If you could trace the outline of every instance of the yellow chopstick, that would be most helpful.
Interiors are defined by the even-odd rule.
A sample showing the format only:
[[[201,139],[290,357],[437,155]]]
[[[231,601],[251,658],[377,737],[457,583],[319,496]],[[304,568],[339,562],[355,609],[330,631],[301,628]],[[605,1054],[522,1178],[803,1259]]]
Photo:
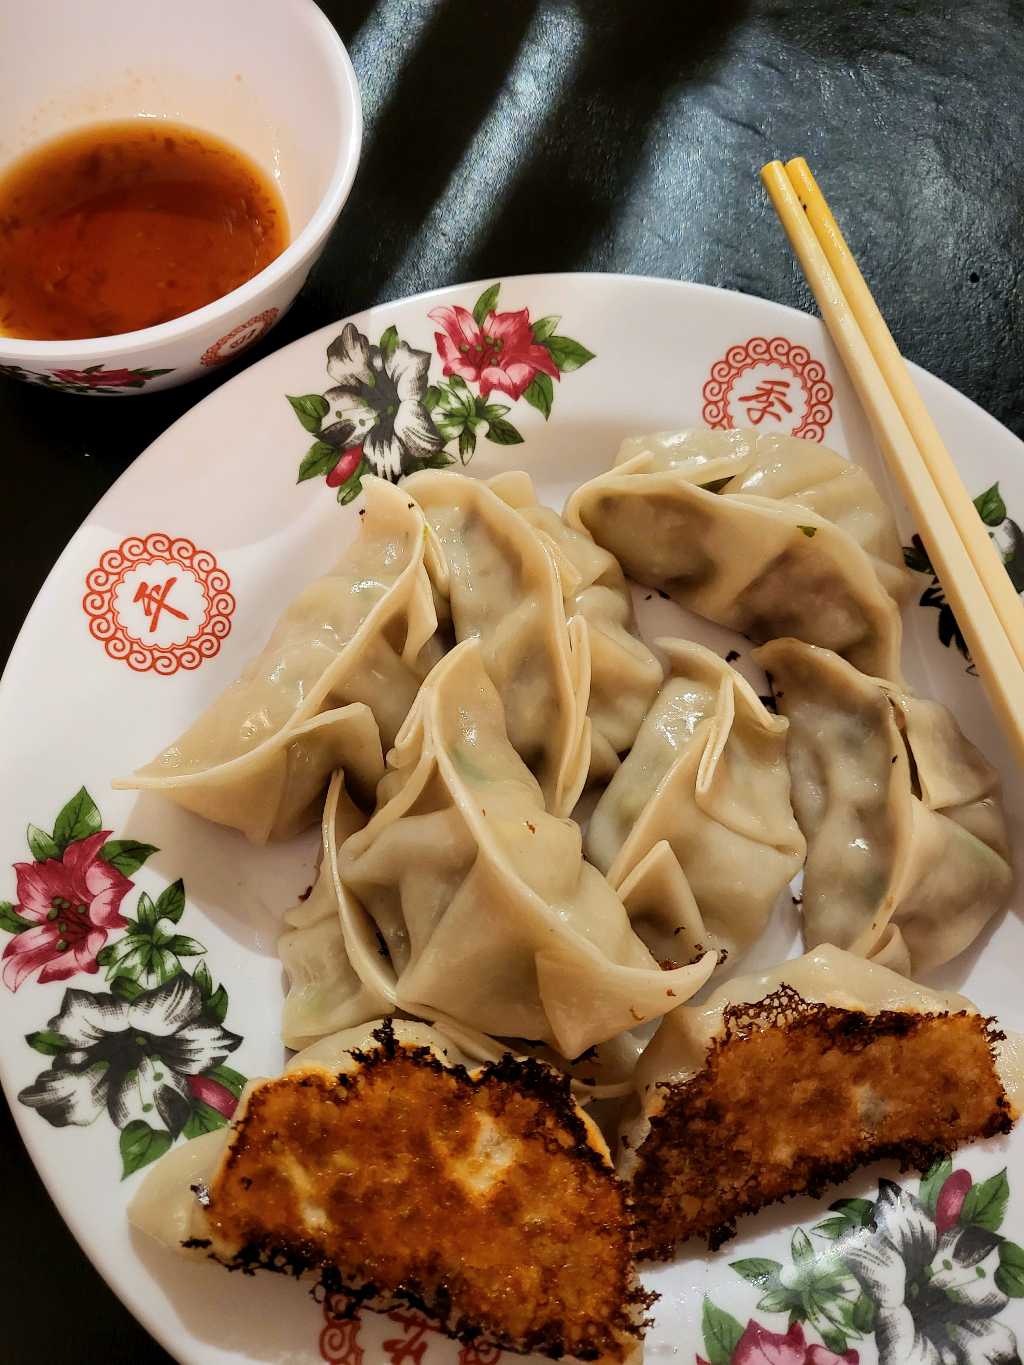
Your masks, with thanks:
[[[992,602],[878,364],[781,161],[774,161],[762,168],[761,177],[820,308],[821,313],[869,419],[885,459],[911,509],[941,583],[959,623],[999,721],[1013,743],[1019,760],[1024,763],[1024,671]]]
[[[856,262],[804,158],[800,157],[786,163],[787,174],[865,337],[887,385],[900,410],[934,482],[1020,662],[1024,667],[1024,606],[927,409]]]

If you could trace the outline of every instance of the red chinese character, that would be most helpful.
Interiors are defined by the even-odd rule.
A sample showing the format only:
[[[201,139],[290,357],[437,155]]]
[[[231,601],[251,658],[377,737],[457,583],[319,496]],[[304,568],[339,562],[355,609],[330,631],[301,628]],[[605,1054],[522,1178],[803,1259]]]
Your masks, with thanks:
[[[789,388],[789,382],[779,379],[767,379],[758,384],[753,393],[739,396],[738,402],[751,404],[746,410],[748,420],[754,425],[758,425],[769,415],[781,420],[776,408],[781,409],[787,413],[792,413],[793,407],[784,400]]]
[[[415,1365],[422,1365],[423,1359],[428,1347],[427,1333],[436,1330],[424,1319],[417,1314],[400,1310],[396,1310],[388,1314],[389,1319],[402,1327],[407,1334],[401,1339],[391,1338],[382,1343],[384,1351],[388,1353],[389,1365],[403,1365],[408,1361]]]
[[[363,1347],[359,1344],[360,1322],[359,1318],[341,1318],[333,1315],[347,1306],[347,1300],[341,1300],[336,1310],[332,1299],[328,1299],[324,1306],[325,1325],[320,1336],[319,1345],[321,1357],[331,1365],[362,1365],[365,1353]]]
[[[150,587],[145,581],[139,584],[133,602],[142,604],[145,615],[150,620],[149,633],[155,632],[161,612],[165,610],[182,620],[188,620],[187,614],[179,610],[167,601],[170,591],[178,579],[174,576],[169,578],[162,586]]]

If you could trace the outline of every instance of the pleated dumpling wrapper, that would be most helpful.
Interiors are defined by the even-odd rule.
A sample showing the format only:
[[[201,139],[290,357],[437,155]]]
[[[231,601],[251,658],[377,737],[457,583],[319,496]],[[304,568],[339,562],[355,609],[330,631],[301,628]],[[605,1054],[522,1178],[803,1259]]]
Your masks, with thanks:
[[[441,547],[444,573],[434,581],[440,595],[448,599],[456,641],[479,639],[484,664],[502,700],[510,742],[541,785],[549,811],[568,816],[576,803],[589,771],[591,737],[587,709],[590,686],[588,638],[582,618],[567,619],[558,571],[552,554],[521,517],[482,481],[448,471],[427,470],[408,478],[402,489],[418,501]]]
[[[128,1215],[136,1227],[169,1246],[250,1272],[263,1266],[316,1275],[333,1300],[384,1312],[410,1305],[430,1313],[447,1333],[510,1351],[623,1365],[641,1362],[645,1311],[653,1299],[639,1285],[632,1261],[626,1191],[616,1179],[602,1134],[571,1098],[567,1081],[538,1062],[506,1055],[479,1067],[436,1030],[414,1022],[377,1021],[330,1037],[293,1058],[282,1077],[249,1083],[233,1125],[174,1148],[152,1169],[131,1202]]]
[[[899,678],[901,625],[897,603],[912,589],[913,575],[904,566],[895,520],[864,470],[827,448],[804,440],[745,431],[696,430],[632,438],[623,444],[614,468],[578,488],[566,505],[566,519],[616,556],[628,577],[663,591],[683,607],[759,642],[790,635],[833,649],[866,671]]]
[[[263,650],[183,735],[146,766],[114,786],[153,791],[206,818],[242,831],[254,842],[290,837],[317,818],[330,773],[342,767],[350,793],[369,803],[383,769],[382,751],[392,744],[423,677],[442,651],[436,606],[427,569],[437,550],[418,505],[389,483],[368,476],[358,535],[332,571],[307,586],[283,613]]]
[[[820,1198],[826,1188],[873,1161],[888,1157],[924,1170],[966,1142],[1007,1133],[1018,1115],[1024,1089],[1021,1038],[1005,1036],[964,997],[921,987],[887,968],[826,944],[807,954],[766,971],[728,981],[702,1005],[683,1006],[663,1021],[637,1069],[637,1112],[623,1125],[618,1171],[631,1182],[638,1256],[666,1260],[687,1237],[706,1237],[715,1248],[733,1234],[737,1217],[798,1193]],[[862,1254],[856,1238],[843,1241],[843,1260]],[[877,1256],[873,1229],[862,1253]]]
[[[659,660],[637,634],[631,593],[617,560],[588,536],[571,527],[553,509],[539,505],[530,475],[523,471],[510,471],[488,480],[488,486],[517,511],[550,549],[557,564],[567,616],[583,619],[589,637],[590,689],[587,711],[591,721],[591,754],[588,781],[607,780],[618,766],[619,756],[629,750],[665,676]]]
[[[801,867],[806,846],[790,806],[790,778],[785,755],[787,723],[767,710],[747,680],[716,654],[697,643],[666,639],[657,642],[668,658],[669,676],[640,729],[635,744],[597,803],[585,837],[585,852],[623,898],[638,932],[661,960],[686,960],[709,947],[728,957],[744,951],[760,936],[779,894]]]
[[[374,817],[340,847],[337,860],[347,923],[370,920],[387,947],[390,965],[380,955],[364,969],[394,973],[395,1005],[417,1015],[438,1011],[481,1033],[551,1043],[566,1059],[664,1013],[697,991],[713,969],[717,956],[708,951],[695,964],[664,971],[634,931],[623,903],[598,870],[583,860],[579,826],[546,811],[540,787],[508,740],[500,699],[484,667],[481,645],[469,639],[447,655],[429,676],[389,758]]]
[[[771,676],[778,707],[790,720],[787,746],[796,815],[809,844],[801,909],[807,946],[828,942],[915,976],[953,958],[971,943],[1009,898],[1013,881],[997,773],[963,734],[950,712],[939,703],[915,697],[890,681],[864,676],[834,653],[786,639],[762,647],[753,654]]]

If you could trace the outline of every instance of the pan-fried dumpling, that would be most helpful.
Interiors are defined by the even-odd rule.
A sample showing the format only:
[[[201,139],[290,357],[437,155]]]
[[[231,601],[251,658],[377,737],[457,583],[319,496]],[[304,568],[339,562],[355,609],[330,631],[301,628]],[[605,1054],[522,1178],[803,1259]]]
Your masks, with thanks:
[[[804,936],[809,947],[828,942],[915,975],[949,960],[965,948],[1006,902],[1013,882],[996,773],[964,736],[945,706],[912,696],[891,682],[863,675],[834,653],[787,639],[774,641],[754,654],[771,676],[779,708],[789,718],[788,751],[796,815],[809,844],[803,895]]]
[[[612,555],[566,523],[554,510],[538,504],[530,476],[523,471],[512,471],[488,480],[488,486],[519,512],[552,549],[558,566],[567,616],[580,615],[588,627],[591,679],[588,713],[592,724],[589,780],[606,780],[618,766],[619,756],[631,747],[644,716],[658,693],[664,674],[658,659],[636,633],[632,599],[619,564]]]
[[[345,896],[371,917],[385,942],[395,974],[396,1005],[414,1014],[443,1013],[481,1033],[549,1042],[568,1058],[662,1013],[696,991],[712,971],[716,956],[709,952],[696,964],[664,972],[631,927],[621,900],[597,870],[583,861],[579,826],[547,813],[539,785],[508,741],[500,700],[484,668],[482,645],[469,639],[445,657],[428,678],[392,752],[378,794],[379,806],[366,828],[353,834],[338,851],[338,869]]]
[[[615,468],[577,489],[567,504],[566,519],[616,556],[627,576],[664,591],[682,606],[760,642],[786,634],[836,650],[862,670],[898,678],[901,625],[896,600],[907,593],[913,578],[904,567],[893,518],[863,470],[830,450],[800,440],[745,431],[691,431],[633,438],[622,446]]]
[[[503,1053],[480,1067],[442,1031],[390,1018],[337,1034],[294,1057],[282,1076],[250,1082],[231,1125],[174,1148],[148,1172],[127,1211],[134,1227],[181,1253],[252,1274],[257,1267],[318,1275],[337,1302],[386,1313],[410,1304],[431,1314],[442,1331],[476,1343],[493,1357],[502,1351],[611,1365],[641,1365],[645,1310],[653,1299],[639,1285],[631,1253],[628,1200],[599,1129],[572,1098],[567,1081],[536,1061]]]
[[[418,505],[389,483],[371,477],[364,480],[365,504],[357,538],[332,571],[305,588],[282,615],[262,652],[180,738],[130,778],[115,782],[114,786],[154,790],[197,814],[244,832],[253,842],[289,837],[316,818],[330,773],[343,767],[350,793],[369,802],[383,769],[382,749],[392,744],[423,677],[440,653],[437,611],[427,567],[437,553]]]
[[[800,868],[806,847],[790,806],[790,779],[785,757],[787,722],[769,713],[746,680],[717,655],[698,644],[675,640],[658,640],[669,659],[669,676],[641,727],[635,743],[596,806],[586,834],[585,853],[622,895],[637,930],[660,959],[688,960],[698,946],[740,953],[759,936],[780,892]]]
[[[511,743],[540,783],[549,811],[566,816],[576,803],[589,769],[590,726],[586,716],[589,681],[586,631],[580,619],[566,620],[557,568],[551,554],[512,508],[480,481],[447,471],[423,471],[406,480],[403,490],[418,501],[441,546],[446,571],[437,588],[449,601],[456,640],[479,639],[485,666],[501,697]]]
[[[621,1132],[619,1171],[631,1181],[639,1255],[657,1258],[669,1257],[677,1240],[705,1235],[714,1247],[733,1234],[736,1218],[778,1199],[806,1192],[820,1198],[825,1186],[884,1156],[923,1168],[965,1142],[1008,1132],[1021,1106],[1023,1073],[1019,1039],[1008,1039],[964,997],[920,987],[884,967],[825,944],[804,956],[759,973],[727,982],[702,1005],[681,1007],[663,1021],[636,1072],[638,1099]]]

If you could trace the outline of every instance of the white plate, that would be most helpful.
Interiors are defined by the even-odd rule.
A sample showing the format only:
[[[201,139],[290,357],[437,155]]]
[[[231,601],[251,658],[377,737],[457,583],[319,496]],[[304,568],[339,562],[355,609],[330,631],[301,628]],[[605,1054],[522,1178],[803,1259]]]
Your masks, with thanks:
[[[289,1360],[399,1365],[491,1365],[497,1354],[449,1344],[410,1314],[333,1326],[300,1285],[279,1277],[246,1278],[178,1260],[130,1232],[123,1211],[140,1175],[121,1172],[168,1143],[144,1085],[153,1067],[177,1061],[199,1125],[230,1104],[235,1075],[275,1073],[285,1058],[277,1028],[283,980],[274,949],[282,914],[311,881],[316,836],[264,851],[152,797],[112,791],[110,781],[150,758],[238,673],[295,591],[334,560],[357,520],[318,474],[296,483],[299,466],[316,435],[320,404],[285,401],[327,391],[326,348],[342,331],[339,323],[299,341],[250,368],[189,412],[136,462],[80,528],[46,583],[13,651],[0,696],[5,779],[0,805],[1,897],[39,915],[58,897],[57,918],[7,940],[6,981],[26,969],[17,991],[0,985],[3,1083],[32,1156],[69,1226],[118,1295],[181,1361]],[[495,389],[489,432],[479,390],[487,385],[472,330],[452,352],[466,382],[445,378],[433,311],[453,304],[472,310],[485,286],[465,286],[384,306],[351,319],[362,334],[394,352],[387,364],[407,403],[423,390],[457,462],[460,424],[477,422],[471,474],[527,467],[543,500],[559,508],[572,487],[606,467],[626,434],[709,422],[802,433],[858,458],[889,488],[853,393],[818,321],[764,301],[696,286],[590,274],[506,279],[496,300],[506,381],[545,373],[517,400]],[[880,1177],[902,1182],[874,1286],[824,1279],[821,1258],[793,1271],[807,1249],[831,1245],[812,1229],[829,1216],[825,1204],[802,1199],[743,1222],[740,1237],[714,1256],[695,1251],[648,1277],[661,1294],[647,1359],[738,1365],[835,1365],[821,1338],[833,1318],[864,1365],[1017,1360],[1014,1335],[1024,1335],[1024,1251],[995,1237],[1024,1236],[1024,1135],[967,1150],[954,1161],[976,1184],[956,1223],[965,1177],[917,1202],[918,1180],[882,1167],[860,1175],[832,1197],[877,1198]],[[999,504],[1024,512],[1024,451],[1014,436],[940,381],[919,373],[924,394],[973,494],[981,494],[997,540],[1024,570],[1020,531]],[[928,603],[908,609],[905,656],[910,681],[952,706],[969,736],[1003,767],[1011,818],[1018,816],[1020,785],[975,678],[949,636],[947,615]],[[1024,951],[1018,901],[990,934],[939,974],[1012,1028],[1024,1027],[1018,968]],[[179,1013],[172,1021],[150,997],[132,1010],[112,1002],[108,972],[90,954],[122,945],[143,898],[142,921],[169,910],[155,925],[164,946],[150,965],[178,983]],[[218,1077],[191,1078],[181,1043],[198,1008],[224,1016]],[[719,648],[750,647],[643,592],[636,593],[646,634],[670,624]],[[45,1035],[63,1007],[67,1029],[109,1065],[92,1071],[92,1092]],[[796,914],[787,903],[745,967],[797,951]],[[759,1308],[764,1290],[729,1264],[755,1255],[779,1262],[782,1287]],[[158,848],[141,864],[122,846],[120,875],[98,856],[99,829]],[[961,1354],[940,1354],[941,1319],[963,1319]],[[75,915],[111,924],[86,945]],[[55,837],[64,848],[62,864],[33,867]],[[804,1320],[789,1328],[785,1304],[799,1304],[802,1283]],[[895,500],[905,543],[915,528]],[[202,989],[175,977],[179,969],[197,973]],[[46,963],[74,974],[45,981]],[[956,1278],[959,1307],[945,1292]]]

